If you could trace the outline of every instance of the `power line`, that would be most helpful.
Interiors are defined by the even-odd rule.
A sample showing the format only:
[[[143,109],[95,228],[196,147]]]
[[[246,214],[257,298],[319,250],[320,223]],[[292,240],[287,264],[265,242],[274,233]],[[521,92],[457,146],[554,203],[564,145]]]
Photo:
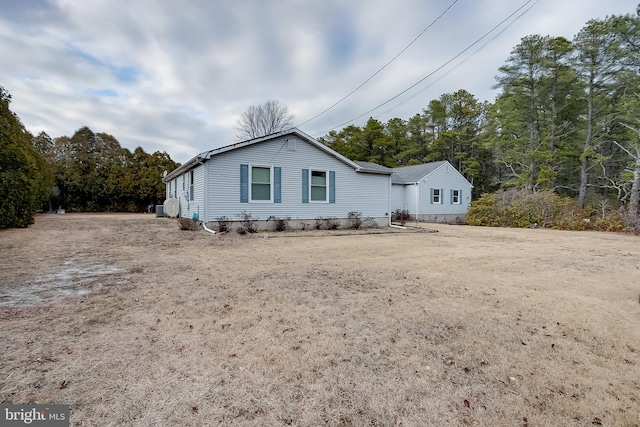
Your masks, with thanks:
[[[412,45],[431,27],[451,9],[459,0],[454,0],[441,14],[426,27],[403,49],[390,60],[356,88],[329,107],[302,123],[295,126],[300,127],[314,120],[329,111],[356,92],[371,80],[378,74],[394,61]]]
[[[360,115],[325,131],[313,134],[314,136],[324,134],[330,131],[348,124],[372,112],[399,97],[424,81],[448,65],[474,46],[510,19],[530,3],[534,2],[534,6],[539,0],[528,0],[512,13],[474,42],[442,65],[437,68],[415,83],[382,103]],[[529,8],[525,13],[531,9]]]
[[[374,118],[377,118],[391,111],[401,105],[409,101],[414,98],[425,90],[430,88],[436,83],[441,80],[448,75],[455,69],[464,63],[469,59],[478,53],[484,48],[500,36],[505,31],[518,20],[532,9],[539,0],[536,0],[533,4],[519,15],[512,21],[495,35],[485,43],[468,56],[458,63],[453,67],[435,80],[411,96],[390,108],[379,114]]]

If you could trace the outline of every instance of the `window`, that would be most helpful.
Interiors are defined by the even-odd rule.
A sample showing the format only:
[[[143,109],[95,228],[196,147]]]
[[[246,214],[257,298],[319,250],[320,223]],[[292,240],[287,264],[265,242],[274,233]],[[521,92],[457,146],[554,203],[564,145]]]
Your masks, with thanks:
[[[441,198],[442,189],[437,189],[431,188],[431,203],[434,204],[440,204],[442,203]]]
[[[461,204],[461,191],[459,190],[451,190],[451,204]]]
[[[250,201],[271,201],[271,167],[264,167],[252,166],[250,175],[251,177],[251,192]]]
[[[319,203],[323,202],[332,204],[336,203],[336,171],[301,169],[302,187],[302,203],[308,203],[312,202]]]
[[[259,202],[266,203],[264,202],[282,203],[282,171],[281,167],[273,166],[254,166],[246,164],[240,164],[240,203]]]
[[[192,201],[194,200],[194,171],[192,170],[189,175],[189,200]]]
[[[186,176],[184,173],[182,176],[182,191],[185,192],[186,190]]]
[[[327,171],[321,171],[311,170],[310,191],[310,200],[318,202],[327,202]]]

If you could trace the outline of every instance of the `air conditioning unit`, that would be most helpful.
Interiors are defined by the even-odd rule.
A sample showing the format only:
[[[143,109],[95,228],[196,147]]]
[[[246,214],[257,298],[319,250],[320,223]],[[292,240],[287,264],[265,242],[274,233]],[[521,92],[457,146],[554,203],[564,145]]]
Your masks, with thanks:
[[[164,217],[164,205],[156,205],[155,210],[157,219],[158,218]]]

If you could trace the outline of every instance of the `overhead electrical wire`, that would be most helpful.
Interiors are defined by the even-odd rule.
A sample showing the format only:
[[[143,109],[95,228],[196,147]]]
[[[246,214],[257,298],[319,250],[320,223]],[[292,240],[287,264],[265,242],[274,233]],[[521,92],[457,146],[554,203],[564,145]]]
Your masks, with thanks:
[[[399,97],[424,81],[448,65],[476,45],[494,31],[501,26],[529,4],[533,2],[534,6],[539,0],[528,0],[517,9],[470,45],[468,46],[452,58],[407,88],[373,108],[363,113],[358,116],[322,132],[314,133],[314,136],[325,134],[330,131],[346,125],[353,122],[362,117],[374,111]],[[525,13],[529,11],[533,5],[524,12]]]
[[[410,47],[430,28],[448,12],[459,0],[454,0],[445,10],[426,27],[404,48],[390,60],[368,78],[362,83],[346,95],[324,110],[307,120],[295,126],[296,127],[300,127],[314,120],[329,111],[348,98],[364,86],[378,74],[393,62]]]
[[[532,9],[539,0],[536,1],[506,26],[485,43],[468,56],[459,62],[453,67],[440,76],[435,80],[411,96],[374,117],[378,118],[409,101],[414,98],[425,90],[431,88],[433,85],[447,76],[454,70],[475,55],[501,35],[512,25]]]

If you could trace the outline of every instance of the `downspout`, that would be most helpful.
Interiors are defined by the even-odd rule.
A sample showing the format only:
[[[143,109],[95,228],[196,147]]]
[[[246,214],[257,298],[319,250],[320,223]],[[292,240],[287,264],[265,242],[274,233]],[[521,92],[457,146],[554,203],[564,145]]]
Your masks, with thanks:
[[[416,223],[420,222],[419,221],[419,182],[414,183],[416,191],[415,190],[416,207]]]
[[[389,212],[388,219],[388,226],[394,228],[402,229],[406,230],[406,227],[395,225],[391,223],[392,216],[391,207],[391,201],[392,185],[392,181],[391,176],[393,175],[389,175],[389,184],[388,203],[388,207],[389,205],[388,212]]]
[[[217,234],[214,230],[209,229],[206,225],[207,215],[207,198],[208,168],[206,162],[202,162],[199,158],[198,163],[204,166],[203,181],[203,214],[202,225],[204,230],[212,234]]]

